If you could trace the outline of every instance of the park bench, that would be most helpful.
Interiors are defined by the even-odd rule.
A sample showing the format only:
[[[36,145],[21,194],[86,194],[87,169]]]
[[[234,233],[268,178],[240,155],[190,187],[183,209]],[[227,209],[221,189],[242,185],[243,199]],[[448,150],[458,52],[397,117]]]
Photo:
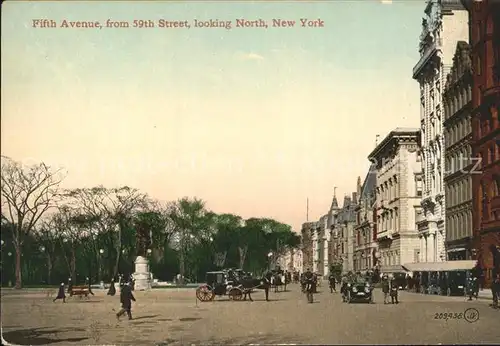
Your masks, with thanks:
[[[88,299],[89,291],[88,287],[79,287],[77,286],[72,288],[70,292],[70,296],[79,296],[80,298],[83,296],[84,296]]]

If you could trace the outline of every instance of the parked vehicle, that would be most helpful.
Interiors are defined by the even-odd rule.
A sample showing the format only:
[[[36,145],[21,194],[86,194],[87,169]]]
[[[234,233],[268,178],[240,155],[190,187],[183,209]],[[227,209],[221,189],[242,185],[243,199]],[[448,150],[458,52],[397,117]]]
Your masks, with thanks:
[[[466,294],[468,278],[473,274],[473,270],[476,265],[476,261],[470,260],[459,260],[455,261],[434,262],[405,264],[403,267],[407,270],[414,273],[414,277],[420,277],[420,292],[426,294],[449,295],[458,295],[462,296]]]

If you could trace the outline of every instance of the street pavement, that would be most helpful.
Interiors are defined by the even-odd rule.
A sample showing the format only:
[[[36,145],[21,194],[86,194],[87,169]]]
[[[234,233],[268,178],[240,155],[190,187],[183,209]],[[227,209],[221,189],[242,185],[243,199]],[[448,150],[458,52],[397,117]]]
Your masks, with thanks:
[[[95,291],[96,295],[88,300],[71,297],[66,304],[59,302],[53,303],[47,293],[25,291],[21,293],[2,291],[2,317],[3,337],[8,341],[18,344],[129,344],[139,345],[194,344],[395,344],[489,344],[500,343],[500,310],[489,308],[489,301],[482,299],[467,302],[464,297],[442,297],[400,292],[400,305],[384,305],[381,290],[375,290],[375,304],[352,303],[342,303],[340,293],[329,293],[327,287],[320,287],[323,291],[314,295],[315,303],[308,304],[298,285],[290,285],[288,292],[270,293],[271,302],[264,302],[264,293],[260,291],[253,294],[254,302],[234,302],[218,296],[214,302],[196,302],[194,290],[177,290],[157,289],[145,292],[134,292],[137,301],[133,306],[134,320],[116,321],[115,314],[119,307],[119,297],[108,297],[104,291]]]

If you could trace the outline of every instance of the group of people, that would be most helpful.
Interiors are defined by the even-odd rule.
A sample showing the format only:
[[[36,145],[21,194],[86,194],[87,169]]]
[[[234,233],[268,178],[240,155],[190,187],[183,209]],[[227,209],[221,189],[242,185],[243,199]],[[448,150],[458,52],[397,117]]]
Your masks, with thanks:
[[[399,285],[396,281],[396,279],[392,275],[390,276],[386,274],[385,273],[382,277],[382,289],[384,296],[384,304],[388,304],[388,297],[390,296],[392,305],[393,304],[399,304],[398,295]]]
[[[394,276],[385,274],[382,277],[382,290],[384,294],[384,304],[389,304],[389,296],[391,299],[391,304],[399,304],[398,294],[399,286]],[[357,277],[362,277],[361,273],[354,273],[350,272],[342,276],[340,281],[341,285],[340,290],[340,294],[347,295],[348,286],[349,282],[353,281]],[[332,293],[337,292],[336,287],[337,282],[337,278],[332,272],[328,277],[330,292]],[[314,287],[314,275],[309,269],[305,274],[309,277]],[[372,284],[371,275],[367,274],[363,279]]]
[[[120,298],[121,308],[116,315],[116,319],[120,320],[120,317],[126,313],[130,321],[132,319],[132,315],[131,310],[132,304],[131,302],[136,300],[132,292],[134,288],[135,280],[131,277],[127,280],[123,280],[123,275],[119,275],[120,294]],[[58,292],[57,296],[53,300],[54,303],[58,300],[62,300],[66,304],[66,293],[65,284],[61,282]],[[110,286],[106,295],[113,296],[117,293],[116,292],[115,281],[112,278]],[[88,290],[88,294],[94,295],[91,286],[90,279],[87,277],[85,281],[85,285]],[[67,292],[71,297],[72,293],[73,287],[72,279],[68,278]]]
[[[63,281],[60,285],[59,290],[57,296],[53,299],[53,303],[54,302],[60,299],[64,301],[62,302],[65,303],[66,301],[66,291],[64,282]],[[89,277],[86,277],[85,282],[85,286],[87,287],[89,294],[94,295],[93,291],[92,290],[90,281]],[[67,291],[67,293],[71,296],[72,296],[73,284],[72,280],[70,277],[68,280]]]

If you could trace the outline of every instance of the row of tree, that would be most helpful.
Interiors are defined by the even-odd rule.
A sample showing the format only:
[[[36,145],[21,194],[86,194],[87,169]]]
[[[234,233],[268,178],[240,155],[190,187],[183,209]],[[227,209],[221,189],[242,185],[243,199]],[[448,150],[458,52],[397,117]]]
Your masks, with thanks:
[[[126,275],[134,272],[134,261],[137,256],[149,257],[152,274],[160,280],[170,280],[178,273],[193,281],[202,280],[206,271],[224,267],[237,267],[254,272],[262,271],[285,250],[300,246],[300,237],[292,231],[290,226],[268,218],[252,218],[245,220],[234,214],[218,214],[208,210],[202,200],[195,198],[183,198],[174,202],[162,203],[136,189],[128,187],[108,188],[101,186],[92,188],[64,189],[59,187],[64,177],[61,171],[54,170],[44,164],[26,166],[2,156],[1,180],[2,208],[2,284],[15,281],[15,288],[21,288],[22,283],[29,284],[52,283],[66,281],[69,276],[77,283],[89,277],[94,281],[107,281],[121,273]]]

